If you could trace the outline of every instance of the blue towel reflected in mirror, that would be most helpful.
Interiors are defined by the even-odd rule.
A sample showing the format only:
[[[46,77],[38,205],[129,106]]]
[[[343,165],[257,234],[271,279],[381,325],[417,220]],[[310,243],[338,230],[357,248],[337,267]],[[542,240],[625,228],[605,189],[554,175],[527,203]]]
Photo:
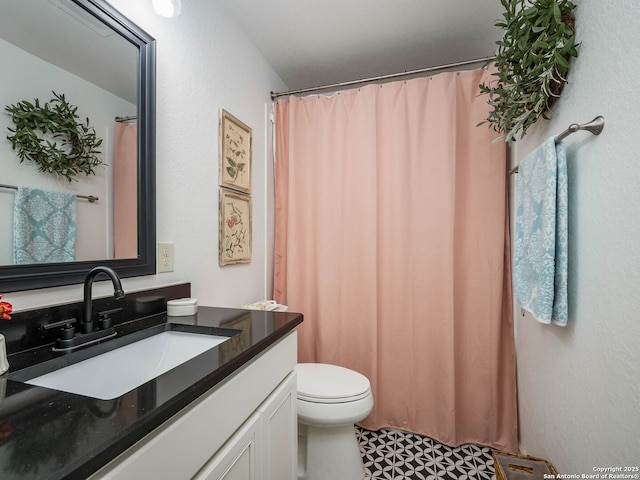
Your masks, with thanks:
[[[27,187],[18,187],[15,199],[14,214],[14,264],[49,263],[75,261],[76,211],[76,195],[71,193],[51,191]]]

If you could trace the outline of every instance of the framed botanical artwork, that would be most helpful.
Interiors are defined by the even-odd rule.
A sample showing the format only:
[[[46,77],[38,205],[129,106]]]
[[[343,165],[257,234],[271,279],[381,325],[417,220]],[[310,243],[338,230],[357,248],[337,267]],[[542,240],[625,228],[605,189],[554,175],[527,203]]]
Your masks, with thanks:
[[[240,191],[246,193],[251,193],[252,134],[252,130],[245,124],[223,109],[220,109],[220,120],[219,143],[220,148],[219,159],[219,184],[224,187]]]
[[[251,215],[251,196],[220,187],[219,202],[219,266],[242,263],[250,263],[251,257],[252,222]]]

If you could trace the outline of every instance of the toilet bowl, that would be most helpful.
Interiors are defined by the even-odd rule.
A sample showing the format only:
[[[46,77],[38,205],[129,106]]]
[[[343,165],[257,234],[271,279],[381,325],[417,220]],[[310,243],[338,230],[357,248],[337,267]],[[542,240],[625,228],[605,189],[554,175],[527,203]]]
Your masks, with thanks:
[[[297,393],[298,425],[298,480],[363,480],[365,473],[357,439],[354,424],[368,416],[374,406],[369,380],[359,373],[343,367],[325,364],[303,363],[295,367],[298,382]]]

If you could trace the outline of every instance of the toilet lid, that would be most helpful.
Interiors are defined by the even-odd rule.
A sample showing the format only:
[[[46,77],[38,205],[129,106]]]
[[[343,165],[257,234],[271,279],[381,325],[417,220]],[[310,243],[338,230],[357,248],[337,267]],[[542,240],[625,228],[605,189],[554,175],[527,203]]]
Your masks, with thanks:
[[[349,369],[334,365],[309,363],[296,364],[295,370],[297,374],[297,395],[299,399],[320,403],[332,403],[352,401],[363,398],[370,394],[370,382],[364,375]]]

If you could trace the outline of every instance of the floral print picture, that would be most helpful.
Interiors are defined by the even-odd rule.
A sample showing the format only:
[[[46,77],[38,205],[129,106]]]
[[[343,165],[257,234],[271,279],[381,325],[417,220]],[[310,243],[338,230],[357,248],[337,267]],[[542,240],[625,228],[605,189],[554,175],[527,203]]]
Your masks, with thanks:
[[[219,174],[219,182],[221,186],[247,193],[251,193],[251,167],[252,145],[252,132],[249,127],[227,112],[223,108],[220,111],[220,136],[219,143],[220,147]]]
[[[219,244],[219,266],[242,263],[250,263],[251,259],[251,197],[246,195],[223,188],[220,188],[220,210],[219,215],[220,221]]]

